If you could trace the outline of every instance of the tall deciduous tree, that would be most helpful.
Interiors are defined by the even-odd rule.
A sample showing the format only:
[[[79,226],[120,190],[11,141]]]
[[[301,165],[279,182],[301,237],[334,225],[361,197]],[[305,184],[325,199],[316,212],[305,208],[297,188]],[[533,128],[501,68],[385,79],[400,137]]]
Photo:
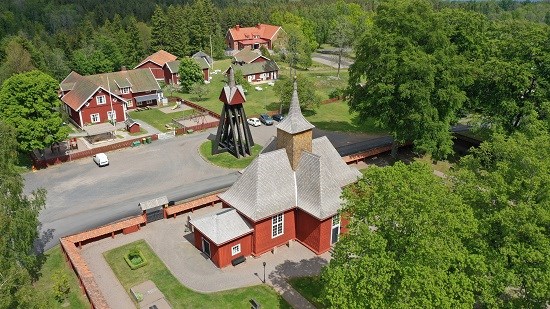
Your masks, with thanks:
[[[193,84],[199,82],[203,82],[203,76],[202,71],[198,63],[193,59],[189,57],[185,57],[180,60],[179,75],[179,81],[183,91],[189,93]]]
[[[34,293],[32,282],[37,279],[43,261],[42,256],[34,253],[33,246],[38,237],[38,213],[45,203],[45,191],[39,190],[30,197],[24,196],[23,191],[24,183],[16,168],[17,153],[16,130],[0,121],[0,233],[0,239],[0,276],[0,308],[34,308],[36,304],[32,301]]]
[[[504,308],[545,308],[550,298],[550,136],[545,125],[536,128],[528,127],[526,133],[517,132],[509,136],[498,134],[461,160],[457,180],[457,187],[465,202],[472,207],[480,223],[478,251],[486,256],[488,290],[479,297],[480,305]]]
[[[58,82],[50,76],[37,70],[28,72],[15,75],[11,77],[4,82],[0,91],[0,119],[15,127],[17,131],[17,139],[21,150],[26,151],[31,151],[37,149],[43,149],[50,146],[54,142],[62,141],[67,137],[69,129],[64,126],[60,111],[60,102],[57,96]]]
[[[318,107],[320,103],[321,99],[315,92],[316,87],[312,79],[304,75],[297,75],[297,89],[299,98],[300,106],[304,109]],[[276,82],[273,91],[279,96],[280,102],[283,106],[288,107],[290,106],[290,104],[293,92],[293,86],[294,80],[285,76],[281,76],[277,82]]]
[[[345,190],[344,196],[346,200],[342,213],[350,217],[349,233],[336,244],[332,260],[320,277],[324,285],[321,295],[329,308],[430,308],[434,306],[444,308],[470,308],[474,306],[477,286],[476,273],[483,269],[483,259],[469,251],[468,244],[476,234],[477,224],[472,211],[451,189],[442,178],[435,176],[429,167],[421,163],[413,163],[408,166],[398,162],[393,166],[384,168],[372,167],[367,170],[363,179]]]
[[[337,77],[340,78],[340,71],[341,67],[342,57],[346,49],[351,47],[355,38],[353,31],[351,22],[344,16],[340,16],[333,21],[332,28],[329,39],[332,45],[336,47],[338,51],[338,60]]]
[[[457,54],[455,46],[449,40],[445,24],[440,15],[434,11],[430,2],[426,0],[414,0],[412,1],[391,1],[380,4],[375,15],[373,28],[364,35],[357,48],[356,60],[350,69],[349,85],[347,89],[350,109],[359,112],[362,119],[374,118],[378,126],[388,131],[395,140],[392,155],[396,154],[396,145],[412,140],[418,150],[430,153],[436,157],[444,157],[452,153],[452,145],[450,125],[457,120],[456,114],[466,100],[466,95],[463,88],[473,82],[463,57]]]

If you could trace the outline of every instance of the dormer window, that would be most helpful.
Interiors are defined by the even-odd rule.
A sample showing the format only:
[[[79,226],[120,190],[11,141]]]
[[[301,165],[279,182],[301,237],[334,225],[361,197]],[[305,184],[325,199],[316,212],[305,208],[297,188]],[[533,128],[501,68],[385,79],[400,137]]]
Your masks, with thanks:
[[[121,94],[129,94],[130,92],[130,88],[128,87],[123,87],[125,88],[121,88]]]

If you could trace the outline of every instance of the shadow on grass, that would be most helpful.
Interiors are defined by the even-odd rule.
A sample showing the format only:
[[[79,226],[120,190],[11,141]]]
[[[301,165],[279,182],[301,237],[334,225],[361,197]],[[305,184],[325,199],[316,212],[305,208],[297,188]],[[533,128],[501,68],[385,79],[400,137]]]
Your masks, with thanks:
[[[274,271],[269,274],[268,278],[273,284],[280,289],[280,292],[283,297],[287,299],[292,299],[303,295],[299,294],[296,290],[292,289],[288,281],[291,278],[309,276],[315,276],[319,274],[322,268],[329,264],[326,260],[317,256],[309,259],[304,259],[298,262],[291,261],[287,261],[277,266]]]

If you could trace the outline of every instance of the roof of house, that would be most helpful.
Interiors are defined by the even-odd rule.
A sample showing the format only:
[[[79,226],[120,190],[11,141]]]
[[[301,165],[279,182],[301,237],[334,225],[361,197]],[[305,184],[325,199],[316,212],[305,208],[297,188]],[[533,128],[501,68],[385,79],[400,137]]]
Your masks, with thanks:
[[[297,87],[297,83],[295,79],[293,89],[293,93],[288,114],[277,126],[277,128],[290,134],[294,134],[306,131],[314,128],[314,126],[305,118],[301,112],[299,101]]]
[[[136,68],[150,61],[162,67],[168,62],[173,61],[177,59],[177,56],[174,55],[163,50],[159,50],[146,58],[135,67]]]
[[[136,69],[85,76],[82,76],[76,73],[71,72],[67,78],[60,85],[61,89],[71,89],[68,93],[61,98],[63,102],[70,106],[75,111],[79,110],[84,103],[100,88],[108,92],[115,96],[121,100],[125,100],[120,97],[122,88],[126,88],[131,87],[131,91],[134,93],[140,92],[159,91],[161,90],[159,85],[150,69]]]
[[[272,60],[267,60],[269,61],[251,63],[239,64],[232,64],[233,70],[240,70],[244,76],[256,74],[261,73],[278,71],[279,67],[276,62]]]
[[[196,219],[191,219],[190,223],[204,235],[214,242],[218,246],[249,233],[253,231],[253,229],[246,220],[239,215],[235,209],[226,208],[216,212],[212,215]]]
[[[241,27],[237,26],[229,29],[228,31],[234,41],[238,41],[254,39],[257,35],[259,38],[271,40],[273,37],[281,28],[280,26],[271,25],[267,24],[259,24],[253,27]]]
[[[238,62],[250,63],[260,57],[262,57],[266,59],[266,60],[270,60],[269,59],[265,57],[258,51],[246,48],[238,52],[233,56],[235,61]]]
[[[214,63],[213,62],[213,59],[207,54],[202,51],[200,51],[192,55],[192,58],[198,59],[203,58],[210,64]]]
[[[170,61],[165,64],[168,68],[170,72],[174,74],[179,72],[180,63],[179,59],[174,61]],[[210,68],[210,66],[205,58],[193,58],[198,65],[199,64],[201,70],[208,69]]]

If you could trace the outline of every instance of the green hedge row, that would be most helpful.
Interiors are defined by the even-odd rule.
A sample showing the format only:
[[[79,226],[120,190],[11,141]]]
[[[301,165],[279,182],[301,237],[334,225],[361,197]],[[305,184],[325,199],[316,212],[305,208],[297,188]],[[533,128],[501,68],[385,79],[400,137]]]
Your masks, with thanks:
[[[133,250],[124,256],[124,258],[129,267],[133,270],[137,269],[144,266],[148,264],[148,262],[143,255],[140,250]],[[135,256],[137,255],[141,258],[142,262],[138,264],[135,264],[131,262],[130,256]]]

